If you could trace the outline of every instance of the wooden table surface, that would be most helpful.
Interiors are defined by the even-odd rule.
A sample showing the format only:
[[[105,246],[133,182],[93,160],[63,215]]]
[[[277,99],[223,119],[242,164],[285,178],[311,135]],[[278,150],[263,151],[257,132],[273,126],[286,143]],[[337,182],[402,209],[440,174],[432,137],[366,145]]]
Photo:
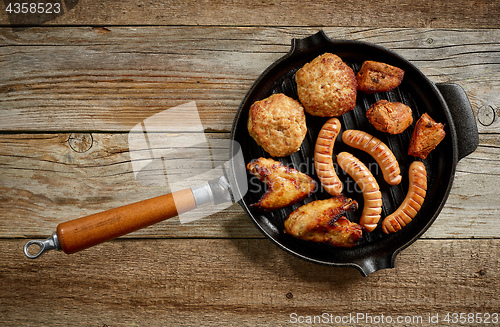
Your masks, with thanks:
[[[371,325],[420,326],[438,325],[463,326],[498,325],[500,309],[499,289],[500,137],[500,4],[497,0],[464,1],[422,0],[342,2],[338,1],[164,1],[118,1],[98,2],[84,0],[63,2],[63,14],[48,18],[6,12],[7,1],[0,5],[0,297],[0,326],[270,326],[313,325],[364,326]],[[196,103],[205,135],[214,142],[228,139],[235,113],[248,88],[265,68],[289,51],[291,38],[302,38],[323,29],[329,37],[377,43],[406,57],[434,82],[457,83],[465,89],[476,117],[480,144],[476,151],[459,162],[449,200],[433,225],[422,237],[396,257],[396,268],[378,271],[363,278],[355,268],[333,268],[306,262],[282,251],[265,238],[237,204],[202,219],[182,224],[177,217],[73,255],[52,251],[35,260],[26,259],[21,249],[28,239],[48,237],[61,222],[169,192],[167,187],[143,184],[135,179],[128,144],[128,132],[143,120],[165,110],[192,101]],[[197,160],[188,160],[185,168],[196,172]],[[224,160],[227,154],[214,154],[214,160]]]

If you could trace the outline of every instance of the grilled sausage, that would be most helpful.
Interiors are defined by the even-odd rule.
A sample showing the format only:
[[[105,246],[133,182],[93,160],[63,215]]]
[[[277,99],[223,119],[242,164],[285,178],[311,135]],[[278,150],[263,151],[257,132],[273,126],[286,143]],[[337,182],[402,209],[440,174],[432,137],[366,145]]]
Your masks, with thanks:
[[[400,174],[400,168],[397,159],[387,145],[377,138],[365,132],[357,130],[346,130],[342,135],[343,142],[350,146],[366,152],[374,158],[380,167],[382,171],[384,179],[389,185],[396,185],[400,183],[402,178]]]
[[[410,222],[416,215],[420,209],[425,199],[427,187],[427,175],[425,167],[423,163],[419,161],[415,161],[410,165],[409,172],[409,190],[403,202],[395,212],[385,218],[382,223],[382,231],[387,234],[396,232],[400,230]]]
[[[364,205],[360,220],[360,224],[369,232],[373,231],[377,226],[382,210],[382,198],[379,186],[377,182],[367,167],[358,159],[348,152],[342,152],[337,155],[337,161],[341,168],[350,175],[361,189],[363,193]]]
[[[333,166],[332,154],[335,140],[340,131],[341,125],[340,121],[336,118],[330,118],[323,126],[319,134],[315,144],[314,161],[315,169],[318,177],[322,185],[327,192],[332,195],[335,196],[339,195],[343,189],[342,184],[337,175]]]

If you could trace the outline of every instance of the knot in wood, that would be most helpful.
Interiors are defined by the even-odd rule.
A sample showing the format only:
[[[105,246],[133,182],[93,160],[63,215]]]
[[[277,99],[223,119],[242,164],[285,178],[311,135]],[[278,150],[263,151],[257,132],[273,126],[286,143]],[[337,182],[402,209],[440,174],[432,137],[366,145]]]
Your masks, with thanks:
[[[479,123],[483,125],[484,126],[488,126],[492,124],[494,122],[495,118],[495,111],[492,106],[490,106],[486,105],[479,108],[478,111],[477,116]]]
[[[72,150],[76,152],[81,153],[88,151],[92,146],[93,142],[93,138],[91,134],[89,133],[71,133],[68,139],[68,143]]]

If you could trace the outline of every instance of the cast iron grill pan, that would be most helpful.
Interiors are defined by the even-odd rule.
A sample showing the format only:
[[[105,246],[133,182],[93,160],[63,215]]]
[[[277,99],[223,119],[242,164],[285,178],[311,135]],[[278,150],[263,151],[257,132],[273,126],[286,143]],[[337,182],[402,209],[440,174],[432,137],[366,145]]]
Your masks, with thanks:
[[[384,217],[394,212],[405,198],[408,188],[408,167],[416,158],[407,155],[410,138],[416,122],[425,111],[435,120],[445,124],[446,137],[436,149],[424,160],[428,176],[428,190],[423,206],[413,221],[399,232],[386,236],[379,227],[371,233],[365,232],[358,246],[351,248],[341,248],[300,240],[284,233],[284,222],[292,211],[309,202],[330,197],[322,188],[314,169],[314,149],[317,136],[321,128],[328,118],[312,116],[306,113],[308,132],[300,150],[289,156],[275,159],[316,179],[318,189],[310,197],[287,208],[265,212],[252,207],[266,191],[265,185],[252,175],[248,174],[248,191],[240,203],[263,234],[283,249],[305,260],[335,266],[354,266],[364,275],[382,268],[393,267],[396,254],[415,240],[430,226],[442,208],[450,190],[458,157],[454,124],[445,101],[434,84],[409,62],[393,52],[372,44],[354,41],[332,41],[322,31],[312,36],[292,42],[292,50],[265,71],[256,81],[243,101],[234,122],[232,136],[242,147],[245,163],[260,157],[271,158],[249,135],[247,128],[248,111],[252,104],[275,93],[283,93],[298,100],[294,73],[306,63],[327,51],[336,54],[357,73],[365,60],[380,61],[403,69],[405,74],[402,84],[392,91],[367,95],[358,91],[355,109],[339,117],[342,126],[341,133],[347,129],[359,129],[374,135],[388,145],[398,160],[403,180],[399,185],[391,186],[384,181],[379,167],[373,158],[362,151],[349,147],[342,142],[340,133],[335,144],[333,161],[344,187],[343,194],[358,201],[359,209],[346,215],[352,221],[358,222],[363,206],[363,196],[356,184],[336,163],[335,155],[343,151],[348,151],[361,160],[370,169],[380,186],[383,202],[381,223]],[[366,118],[366,110],[379,99],[402,102],[412,108],[413,124],[400,135],[391,135],[377,131]]]

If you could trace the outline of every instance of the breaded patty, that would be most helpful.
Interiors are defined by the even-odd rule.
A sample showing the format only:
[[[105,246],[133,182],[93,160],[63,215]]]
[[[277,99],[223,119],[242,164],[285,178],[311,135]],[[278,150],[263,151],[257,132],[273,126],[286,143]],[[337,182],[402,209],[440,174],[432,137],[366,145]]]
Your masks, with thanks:
[[[339,116],[355,108],[356,101],[357,85],[355,74],[352,69],[343,62],[341,58],[336,55],[330,53],[326,53],[317,57],[297,71],[295,78],[297,85],[298,96],[305,109],[305,111],[314,116],[329,117]]]
[[[262,146],[264,150],[274,157],[283,157],[299,150],[307,132],[304,109],[299,102],[281,93],[279,94],[274,94],[265,99],[256,102],[251,106],[249,111],[248,128],[249,133],[258,145]]]

